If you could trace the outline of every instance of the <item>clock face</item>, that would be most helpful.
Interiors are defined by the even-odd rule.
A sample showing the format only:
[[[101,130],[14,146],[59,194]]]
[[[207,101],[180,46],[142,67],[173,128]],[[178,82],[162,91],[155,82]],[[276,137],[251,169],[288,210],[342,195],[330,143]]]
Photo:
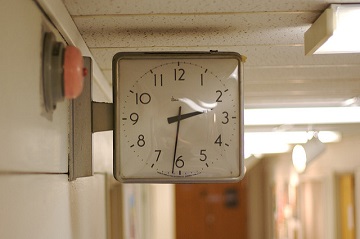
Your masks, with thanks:
[[[113,65],[115,110],[114,153],[114,175],[118,180],[126,182],[195,182],[232,181],[239,180],[244,174],[243,156],[243,112],[242,99],[241,56],[233,53],[217,53],[167,54],[161,53],[153,54],[120,53],[114,56]]]

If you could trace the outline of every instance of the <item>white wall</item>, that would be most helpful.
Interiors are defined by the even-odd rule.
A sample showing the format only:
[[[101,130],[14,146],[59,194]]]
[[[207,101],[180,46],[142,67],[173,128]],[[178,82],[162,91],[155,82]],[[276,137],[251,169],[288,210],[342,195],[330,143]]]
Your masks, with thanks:
[[[0,171],[23,172],[44,172],[67,173],[67,152],[68,106],[67,102],[60,104],[50,120],[46,117],[42,101],[42,97],[40,81],[41,73],[42,33],[44,18],[32,1],[21,0],[10,1],[2,1],[0,12],[1,31],[0,58],[0,74],[1,79],[0,96],[0,107],[1,111],[0,122],[0,144],[1,149]]]
[[[42,30],[50,30],[56,34],[58,41],[64,41],[61,36],[43,14],[33,1],[25,0],[6,0],[0,8],[0,26],[1,31],[0,46],[0,149],[1,153],[0,160],[0,237],[5,239],[28,238],[50,238],[73,239],[90,238],[109,238],[111,233],[109,217],[108,198],[110,188],[113,184],[108,182],[108,174],[112,174],[113,163],[112,146],[112,131],[95,133],[93,137],[93,143],[94,177],[80,178],[73,182],[68,182],[68,156],[69,102],[65,101],[57,104],[57,108],[52,115],[45,112],[43,105],[41,79]],[[174,237],[174,206],[173,187],[169,185],[151,185],[148,196],[151,208],[149,231],[149,238],[165,238],[170,239]],[[111,96],[105,95],[100,86],[94,80],[93,85],[93,100],[106,103]]]
[[[360,154],[360,135],[350,135],[343,138],[341,142],[337,143],[327,144],[326,151],[309,165],[304,173],[299,175],[294,170],[291,159],[291,153],[271,156],[263,159],[261,163],[263,168],[263,189],[264,195],[263,205],[265,209],[262,216],[265,217],[264,228],[266,238],[272,238],[273,230],[273,222],[271,218],[273,217],[272,192],[273,185],[288,185],[295,178],[298,184],[307,185],[307,183],[322,184],[323,198],[327,199],[322,202],[324,208],[322,218],[324,218],[324,224],[319,226],[321,231],[320,234],[325,236],[322,238],[331,239],[336,239],[336,202],[335,175],[343,173],[355,173],[356,183],[359,182]],[[360,210],[356,211],[356,220],[359,227]],[[356,195],[359,196],[360,189],[360,185],[356,185]],[[252,197],[258,197],[262,195],[259,192],[253,193]],[[258,219],[259,221],[262,219],[259,215]],[[359,232],[356,237],[359,238]],[[249,185],[251,188],[254,184]],[[257,176],[260,177],[259,173]]]
[[[151,187],[151,200],[152,216],[151,214],[152,222],[152,229],[150,238],[155,239],[171,239],[175,238],[175,189],[174,185],[166,184],[152,184]]]
[[[61,174],[50,175],[42,174],[9,174],[7,175],[0,175],[0,190],[1,194],[0,201],[0,228],[1,238],[57,238],[61,239],[68,238],[106,238],[105,192],[105,184],[104,175],[99,175],[89,178],[79,179],[69,184],[67,174]]]
[[[95,177],[81,178],[73,182],[68,182],[68,133],[69,105],[67,101],[59,103],[53,115],[46,114],[44,110],[41,87],[42,29],[51,29],[56,33],[58,40],[62,40],[60,36],[47,20],[33,0],[7,0],[1,2],[0,15],[0,28],[1,32],[0,45],[0,170],[0,237],[5,239],[28,238],[63,238],[107,238],[106,193],[106,177],[105,173],[112,164],[112,154],[111,135],[107,132],[94,136],[94,141],[98,142],[94,149],[95,157]],[[95,84],[94,92],[97,98],[106,98]]]
[[[264,187],[263,185],[265,181],[263,163],[260,162],[254,166],[247,172],[245,176],[247,179],[247,203],[248,206],[247,211],[248,235],[248,239],[265,239],[265,219],[264,215],[265,209],[264,198],[266,193],[264,191]]]

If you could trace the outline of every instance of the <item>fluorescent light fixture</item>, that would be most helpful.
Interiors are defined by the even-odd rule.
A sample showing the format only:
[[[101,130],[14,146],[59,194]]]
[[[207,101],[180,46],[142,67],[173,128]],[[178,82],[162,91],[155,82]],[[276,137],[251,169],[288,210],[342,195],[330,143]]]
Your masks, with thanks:
[[[245,126],[268,126],[291,125],[311,125],[313,126],[319,124],[341,124],[360,123],[360,107],[353,107],[327,107],[305,108],[277,108],[255,109],[245,109],[244,116]],[[268,154],[288,152],[292,144],[304,144],[313,137],[314,132],[310,131],[275,131],[271,132],[246,132],[244,137],[245,139],[245,153],[247,157],[257,154]],[[329,131],[321,131],[317,133],[318,139],[323,143],[339,142],[341,140],[341,136],[339,132]]]
[[[245,142],[267,142],[267,143],[275,141],[280,142],[287,144],[305,144],[308,140],[312,138],[315,133],[314,131],[288,131],[284,132],[280,131],[275,131],[273,132],[246,132],[244,138],[245,136]],[[341,136],[339,132],[333,131],[320,131],[316,132],[321,142],[325,143],[329,143],[338,142],[341,140]]]
[[[313,108],[277,108],[255,109],[244,109],[244,122],[245,126],[275,125],[302,125],[325,124],[335,124],[356,123],[360,123],[360,107],[317,107]]]
[[[354,97],[350,98],[342,102],[342,106],[358,106],[360,102],[360,98],[358,97]]]
[[[297,172],[301,173],[305,171],[307,165],[313,160],[321,154],[325,149],[325,144],[322,143],[317,137],[313,137],[313,138],[306,143],[307,144],[300,145],[296,145],[293,150],[292,154],[292,158],[293,164]]]
[[[245,155],[248,157],[252,155],[259,155],[268,154],[283,153],[288,152],[290,149],[290,145],[286,143],[282,142],[274,141],[266,141],[259,138],[260,141],[255,141],[247,140],[246,135],[245,138]]]
[[[315,132],[311,131],[308,132],[304,131],[288,131],[286,132],[246,132],[244,136],[245,142],[245,158],[252,156],[250,155],[265,154],[284,153],[289,151],[291,149],[290,144],[304,144],[308,142],[308,140],[312,138]],[[316,132],[318,137],[322,143],[327,143],[338,142],[341,140],[341,136],[339,132],[331,131],[320,131]]]
[[[305,45],[305,55],[318,54],[354,53],[360,53],[360,26],[359,28],[360,20],[360,4],[332,4],[329,8],[325,10],[310,28],[306,32],[304,37]]]
[[[305,171],[306,167],[306,153],[303,146],[299,145],[296,145],[293,150],[292,154],[292,158],[293,164],[296,170],[296,171],[300,173]]]

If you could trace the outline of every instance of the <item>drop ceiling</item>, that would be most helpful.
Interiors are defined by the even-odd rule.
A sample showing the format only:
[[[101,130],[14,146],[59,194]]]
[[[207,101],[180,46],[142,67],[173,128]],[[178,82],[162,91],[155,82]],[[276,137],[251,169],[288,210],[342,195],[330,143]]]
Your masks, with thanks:
[[[77,27],[108,82],[111,86],[111,65],[113,54],[122,51],[206,51],[213,50],[238,52],[248,58],[245,64],[245,108],[286,107],[333,106],[342,106],[345,100],[355,97],[360,97],[360,54],[353,54],[310,56],[304,56],[304,33],[331,2],[322,0],[256,0],[252,1],[238,0],[205,1],[201,0],[170,0],[166,1],[156,0],[124,0],[120,1],[106,0],[63,0]],[[353,127],[347,125],[342,127],[351,133],[354,128],[359,129],[359,126]],[[357,1],[341,0],[336,3],[353,3]],[[342,128],[341,124],[327,128]]]

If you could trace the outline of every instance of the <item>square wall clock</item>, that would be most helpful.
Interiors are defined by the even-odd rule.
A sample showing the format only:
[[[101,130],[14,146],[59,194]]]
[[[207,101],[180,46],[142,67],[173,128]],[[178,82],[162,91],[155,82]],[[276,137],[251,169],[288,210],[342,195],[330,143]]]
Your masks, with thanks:
[[[243,134],[243,56],[232,52],[162,52],[136,53],[117,53],[113,58],[114,136],[114,177],[121,182],[150,183],[198,183],[239,181],[244,176],[244,166],[243,151],[244,145]]]

